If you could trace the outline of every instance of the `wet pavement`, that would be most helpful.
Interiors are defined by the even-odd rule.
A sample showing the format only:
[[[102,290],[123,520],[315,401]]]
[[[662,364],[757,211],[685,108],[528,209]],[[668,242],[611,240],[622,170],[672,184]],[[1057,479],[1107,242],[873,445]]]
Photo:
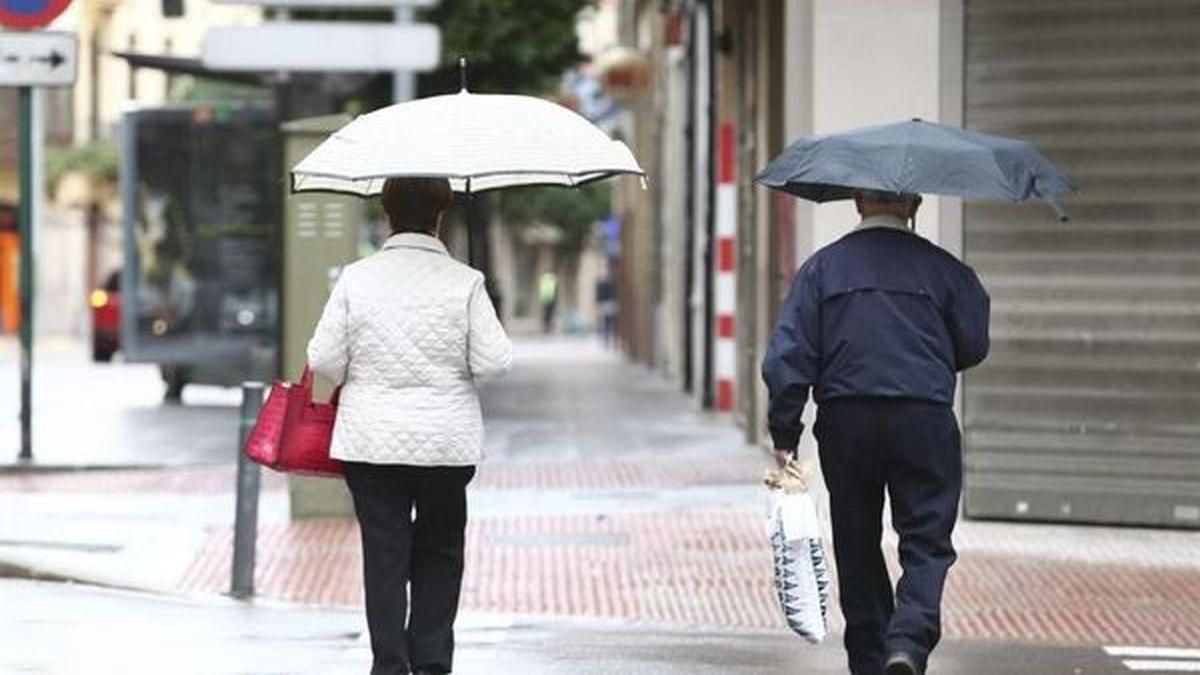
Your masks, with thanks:
[[[92,362],[83,342],[66,339],[50,339],[35,344],[33,437],[34,462],[19,462],[20,434],[19,418],[19,365],[17,343],[9,337],[0,341],[0,404],[0,471],[19,468],[52,469],[79,467],[181,466],[230,463],[236,460],[238,390],[206,386],[189,386],[184,393],[184,405],[163,404],[164,387],[156,365]]]
[[[773,592],[770,557],[763,531],[763,494],[758,482],[768,456],[745,445],[730,419],[701,412],[669,383],[585,340],[522,340],[515,374],[485,389],[489,454],[472,486],[459,667],[460,673],[844,673],[837,633],[818,647],[807,646],[783,628]],[[265,472],[258,549],[258,601],[250,606],[227,600],[234,475],[228,461],[160,469],[0,474],[0,568],[166,593],[160,596],[103,591],[90,586],[0,582],[0,672],[74,672],[88,661],[67,643],[91,652],[100,672],[168,672],[247,673],[366,673],[367,649],[362,639],[360,556],[356,525],[345,518],[289,522],[283,479]],[[962,521],[955,537],[962,558],[950,575],[945,608],[946,643],[933,660],[934,673],[1041,673],[1200,672],[1200,533]],[[198,435],[213,437],[227,433],[215,425]],[[139,649],[139,634],[154,642]]]
[[[170,673],[180,675],[365,673],[369,668],[369,653],[359,612],[295,607],[270,603],[246,604],[215,598],[178,598],[42,582],[0,580],[0,673]],[[458,624],[455,672],[464,675],[491,675],[544,673],[657,675],[661,673],[706,674],[845,673],[841,652],[833,640],[813,647],[784,632],[670,628],[621,622],[566,620],[464,612]],[[1017,645],[998,642],[953,641],[939,650],[933,672],[984,675],[1059,675],[1065,673],[1106,674],[1128,672],[1120,659],[1106,655],[1100,648]],[[1180,658],[1170,661],[1183,666],[1195,662]]]

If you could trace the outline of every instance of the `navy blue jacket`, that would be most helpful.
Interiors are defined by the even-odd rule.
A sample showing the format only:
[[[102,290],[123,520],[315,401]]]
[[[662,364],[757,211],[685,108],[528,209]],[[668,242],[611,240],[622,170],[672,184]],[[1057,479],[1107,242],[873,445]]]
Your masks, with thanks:
[[[770,394],[768,425],[776,449],[796,449],[803,427],[800,420],[811,386],[817,403],[841,397],[903,397],[953,404],[957,372],[978,365],[987,356],[990,300],[973,270],[939,247],[913,233],[887,226],[857,230],[812,255],[798,271],[771,339],[761,370]]]

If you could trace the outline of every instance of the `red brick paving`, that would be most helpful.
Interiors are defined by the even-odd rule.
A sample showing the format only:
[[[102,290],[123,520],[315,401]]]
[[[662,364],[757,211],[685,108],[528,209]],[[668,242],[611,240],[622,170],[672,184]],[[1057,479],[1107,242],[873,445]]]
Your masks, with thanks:
[[[731,628],[782,628],[772,591],[771,566],[759,509],[738,508],[609,515],[478,517],[470,524],[463,606],[467,609],[510,613],[627,619],[666,624]],[[1189,647],[1200,644],[1200,564],[1180,564],[1178,555],[1159,560],[1147,544],[1148,555],[1115,555],[1113,551],[1155,537],[1135,530],[1110,536],[1072,562],[1046,542],[1045,555],[1027,553],[1030,530],[975,526],[960,527],[961,559],[951,574],[946,593],[945,630],[948,637],[1076,643],[1126,643]],[[360,552],[356,525],[343,519],[262,525],[258,553],[258,585],[261,596],[331,606],[361,606]],[[659,459],[487,463],[480,472],[475,489],[674,489],[729,482],[731,476],[752,477],[760,464],[747,452],[744,459],[687,462]],[[190,494],[234,491],[234,467],[15,474],[0,476],[0,492],[143,492]],[[230,532],[215,532],[179,585],[185,591],[221,593],[228,583]],[[283,489],[283,476],[265,471],[264,490]]]
[[[1192,646],[1200,643],[1200,570],[1111,564],[1067,563],[967,552],[952,571],[946,590],[945,630],[951,636],[1058,642]]]
[[[652,623],[737,629],[782,627],[772,590],[771,565],[758,510],[726,509],[607,516],[531,516],[475,519],[469,529],[463,608],[510,613],[629,619]],[[946,595],[945,634],[952,638],[1008,639],[1064,643],[1125,643],[1170,646],[1200,645],[1200,570],[1089,563],[1068,564],[967,552],[952,572]],[[299,602],[347,606],[361,605],[358,532],[353,522],[325,520],[266,527],[259,536],[259,594]],[[228,578],[229,533],[216,534],[180,584],[187,591],[221,592]]]
[[[513,613],[637,619],[664,623],[748,628],[778,625],[771,582],[771,560],[762,542],[760,518],[743,511],[711,510],[673,513],[596,516],[482,518],[474,520],[468,529],[466,573],[462,603],[468,609]],[[360,550],[356,525],[346,520],[313,520],[260,528],[257,584],[260,595],[300,602],[348,606],[361,605]],[[217,533],[181,582],[183,591],[220,593],[227,581],[231,534]]]
[[[679,488],[706,485],[745,484],[759,479],[764,465],[761,459],[749,451],[716,458],[707,457],[702,460],[682,460],[678,458],[579,459],[570,461],[532,462],[484,462],[472,484],[475,489],[574,489],[586,490]]]

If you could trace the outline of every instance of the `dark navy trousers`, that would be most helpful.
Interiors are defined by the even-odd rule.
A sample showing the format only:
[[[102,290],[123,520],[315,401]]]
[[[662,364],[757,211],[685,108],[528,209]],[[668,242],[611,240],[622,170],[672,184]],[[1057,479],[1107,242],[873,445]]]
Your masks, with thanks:
[[[822,469],[829,492],[840,601],[846,623],[845,642],[851,672],[857,675],[881,675],[888,654],[899,651],[910,653],[923,667],[940,637],[940,604],[947,571],[957,558],[950,539],[957,517],[962,481],[962,460],[959,430],[951,406],[911,399],[864,398],[839,398],[820,403],[815,430]],[[881,549],[882,521],[885,491],[891,506],[892,525],[899,536],[899,559],[903,571],[894,592]]]

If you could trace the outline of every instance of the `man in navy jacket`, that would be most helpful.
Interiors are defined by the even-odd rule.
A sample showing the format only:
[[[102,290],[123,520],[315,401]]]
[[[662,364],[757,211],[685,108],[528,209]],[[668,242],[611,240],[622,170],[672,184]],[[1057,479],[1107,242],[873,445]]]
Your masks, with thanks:
[[[920,196],[861,190],[855,200],[863,221],[856,230],[812,255],[799,270],[777,323],[762,368],[770,394],[769,427],[780,464],[795,453],[803,427],[800,418],[811,388],[819,410],[814,431],[830,500],[841,604],[846,623],[845,644],[853,674],[921,674],[940,635],[940,601],[946,574],[956,557],[950,538],[957,516],[962,479],[960,436],[953,409],[957,373],[983,362],[988,350],[989,298],[972,269],[908,228],[920,204]],[[889,496],[903,574],[893,592],[881,549],[884,490]]]

